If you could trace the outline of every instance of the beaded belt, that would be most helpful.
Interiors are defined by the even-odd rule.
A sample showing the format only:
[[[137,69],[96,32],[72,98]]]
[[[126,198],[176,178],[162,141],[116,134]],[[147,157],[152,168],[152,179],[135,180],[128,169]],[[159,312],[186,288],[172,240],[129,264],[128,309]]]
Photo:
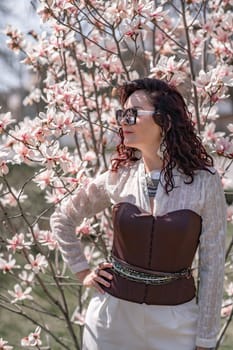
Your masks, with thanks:
[[[152,270],[148,270],[131,265],[122,260],[111,255],[110,260],[113,266],[113,270],[120,276],[132,281],[153,285],[167,284],[168,283],[181,278],[185,278],[189,279],[192,275],[192,271],[191,268],[186,268],[179,272],[170,273],[164,272],[160,272]]]

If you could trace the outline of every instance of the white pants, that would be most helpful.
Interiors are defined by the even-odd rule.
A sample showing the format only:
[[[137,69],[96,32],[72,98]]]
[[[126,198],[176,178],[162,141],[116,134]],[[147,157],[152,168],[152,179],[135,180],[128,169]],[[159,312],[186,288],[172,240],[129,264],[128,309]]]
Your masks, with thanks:
[[[105,293],[104,295],[100,294],[95,295],[91,300],[86,315],[82,350],[195,350],[195,345],[198,311],[198,307],[194,299],[186,303],[173,306],[167,306],[139,304],[122,300]]]

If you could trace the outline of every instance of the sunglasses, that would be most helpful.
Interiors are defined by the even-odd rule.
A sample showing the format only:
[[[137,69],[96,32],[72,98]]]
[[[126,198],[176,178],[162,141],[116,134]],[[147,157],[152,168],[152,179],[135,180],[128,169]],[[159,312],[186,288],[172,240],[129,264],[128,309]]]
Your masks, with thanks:
[[[154,112],[155,111],[139,110],[135,108],[131,108],[124,110],[120,109],[116,110],[115,115],[118,126],[120,126],[123,120],[125,124],[130,125],[135,125],[136,123],[137,117],[145,115],[152,115]]]

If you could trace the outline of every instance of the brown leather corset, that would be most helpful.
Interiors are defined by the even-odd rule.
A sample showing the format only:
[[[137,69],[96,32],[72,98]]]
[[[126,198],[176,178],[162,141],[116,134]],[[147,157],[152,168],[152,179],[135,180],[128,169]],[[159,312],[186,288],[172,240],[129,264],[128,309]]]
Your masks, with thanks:
[[[113,214],[114,236],[112,254],[117,258],[124,261],[129,264],[139,268],[154,271],[168,272],[168,273],[181,271],[191,266],[198,245],[201,228],[201,217],[193,211],[188,209],[173,211],[162,216],[154,217],[150,214],[141,210],[136,206],[127,202],[121,202],[113,207]],[[103,288],[110,294],[116,297],[133,302],[160,305],[174,305],[183,303],[192,299],[195,295],[195,286],[193,277],[187,278],[180,278],[163,285],[152,285],[133,281],[119,275],[114,270],[110,270],[113,275],[110,288]]]

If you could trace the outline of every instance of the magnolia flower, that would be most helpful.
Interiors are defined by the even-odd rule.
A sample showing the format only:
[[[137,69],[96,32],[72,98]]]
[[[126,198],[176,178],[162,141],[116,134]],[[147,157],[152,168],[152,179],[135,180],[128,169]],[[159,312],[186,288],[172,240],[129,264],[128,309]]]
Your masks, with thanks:
[[[89,221],[86,219],[85,218],[81,225],[79,225],[76,229],[76,234],[79,235],[88,235],[92,232],[92,228]]]
[[[13,29],[10,25],[6,27],[5,33],[9,38],[9,40],[7,42],[8,47],[13,51],[14,51],[17,53],[23,48],[25,47],[25,42],[22,33],[20,33],[17,29]]]
[[[7,247],[8,250],[12,250],[14,254],[16,251],[17,250],[23,250],[21,249],[25,248],[29,249],[30,244],[32,243],[29,242],[25,242],[24,239],[24,234],[22,233],[18,234],[16,234],[11,238],[13,239],[7,239],[8,244]]]
[[[52,169],[60,160],[61,151],[58,142],[54,142],[53,146],[46,143],[43,143],[40,148],[42,155],[43,153],[43,157],[41,160],[46,166],[48,170],[52,170]]]
[[[226,98],[227,86],[233,86],[233,72],[232,68],[226,65],[218,65],[214,68],[213,68],[206,72],[202,70],[199,73],[196,80],[192,83],[196,85],[198,93],[203,97],[207,99],[211,99],[212,102],[216,102],[220,99]],[[207,100],[203,102],[207,103]]]
[[[8,112],[4,114],[0,114],[0,134],[2,133],[4,129],[6,129],[7,126],[15,122],[17,120],[13,119],[12,120],[12,116],[10,112]]]
[[[227,208],[227,220],[228,222],[233,224],[233,205],[229,206]]]
[[[223,137],[225,133],[223,132],[216,132],[216,124],[213,122],[210,123],[206,125],[204,130],[201,135],[202,135],[202,139],[204,144],[208,144],[210,142],[216,141],[218,138]]]
[[[4,258],[0,256],[0,270],[2,270],[4,274],[8,272],[11,272],[11,270],[16,268],[20,268],[20,266],[18,265],[16,265],[16,260],[13,258],[12,257],[11,253],[7,258],[8,258],[8,260],[2,259]]]
[[[233,133],[233,123],[230,123],[230,125],[229,123],[227,127],[230,132]]]
[[[11,350],[14,348],[11,346],[7,345],[8,343],[9,342],[2,339],[4,338],[0,338],[0,350]]]
[[[44,256],[39,253],[38,253],[35,258],[31,253],[29,256],[29,263],[24,266],[25,269],[27,270],[31,270],[36,274],[40,272],[40,271],[44,273],[46,268],[47,268],[48,264],[47,260],[46,260],[45,256]]]
[[[33,284],[35,275],[33,272],[28,273],[27,271],[23,270],[22,272],[18,274],[19,279],[20,278],[22,286],[23,285],[29,285]]]
[[[158,6],[160,7],[157,7],[155,11],[148,13],[151,18],[152,19],[156,21],[156,22],[160,22],[163,21],[164,17],[168,14],[168,11],[163,11],[163,7],[162,6]]]
[[[33,158],[35,158],[36,155],[34,150],[31,149],[22,142],[19,142],[14,144],[13,148],[15,152],[14,161],[19,164],[21,163],[30,164],[28,165],[32,164]]]
[[[233,307],[233,305],[232,301],[229,301],[229,304],[222,307],[221,312],[221,317],[227,317],[231,315]]]
[[[5,193],[2,198],[0,198],[1,203],[5,206],[7,206],[16,207],[17,205],[17,198],[19,202],[22,203],[26,200],[28,199],[28,197],[27,195],[22,193],[20,190],[17,190],[12,187],[11,188],[12,193]]]
[[[43,245],[48,246],[49,250],[53,250],[57,248],[58,245],[56,240],[52,232],[47,230],[48,231],[45,231],[41,230],[40,233],[39,238],[39,242]]]
[[[167,79],[171,85],[176,86],[177,86],[184,82],[186,78],[186,64],[184,60],[176,61],[175,60],[175,56],[168,57],[164,56],[161,56],[160,59],[155,68],[152,68],[151,71],[150,77],[155,78],[163,79]]]
[[[7,175],[9,171],[9,169],[7,165],[7,163],[4,159],[3,161],[0,157],[0,176]]]
[[[71,321],[75,323],[76,324],[83,326],[85,323],[85,321],[86,309],[83,309],[81,314],[79,311],[79,307],[77,307],[73,314],[71,318]]]
[[[40,188],[42,190],[43,190],[48,186],[52,184],[55,174],[53,170],[48,170],[46,169],[35,176],[33,180]]]
[[[224,156],[231,159],[233,158],[233,141],[228,137],[222,137],[218,139],[217,140],[215,144],[215,148],[218,155]]]
[[[41,90],[37,88],[30,92],[30,94],[26,97],[24,98],[23,103],[25,106],[28,105],[33,105],[36,101],[36,103],[40,103],[39,102],[41,98]]]
[[[35,331],[31,333],[27,336],[21,339],[21,345],[22,347],[26,347],[31,346],[29,347],[34,347],[38,348],[38,346],[42,345],[42,342],[40,338],[41,329],[42,328],[38,326],[35,330]]]
[[[94,160],[96,160],[96,153],[93,151],[89,151],[85,153],[83,160],[90,162]]]
[[[222,183],[224,190],[233,189],[233,179],[225,177],[222,178]]]
[[[11,302],[11,303],[15,303],[19,301],[22,301],[27,299],[29,300],[33,300],[33,298],[30,294],[32,290],[32,288],[30,287],[28,287],[23,291],[22,287],[18,284],[17,283],[14,287],[14,291],[12,291],[8,290],[8,293],[14,298]]]
[[[46,203],[51,203],[56,204],[60,202],[64,196],[64,195],[66,191],[65,189],[59,188],[60,189],[55,189],[51,191],[53,192],[46,191],[45,198],[45,200],[48,202]]]

